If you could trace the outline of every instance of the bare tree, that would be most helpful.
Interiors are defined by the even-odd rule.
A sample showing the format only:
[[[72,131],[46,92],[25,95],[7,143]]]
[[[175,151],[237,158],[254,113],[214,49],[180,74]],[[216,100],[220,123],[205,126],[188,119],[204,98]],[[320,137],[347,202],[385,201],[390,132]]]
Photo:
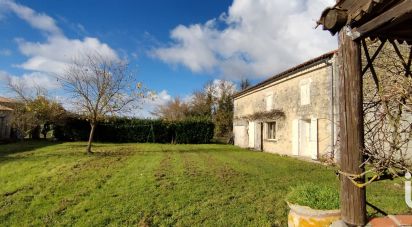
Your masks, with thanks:
[[[141,83],[137,82],[133,74],[128,71],[128,64],[126,61],[110,59],[99,54],[86,54],[82,59],[74,60],[68,67],[65,73],[59,77],[60,81],[65,89],[71,96],[73,103],[73,107],[83,116],[89,121],[91,128],[87,148],[86,150],[88,154],[92,153],[91,147],[97,123],[104,120],[108,117],[132,111],[136,106],[145,96]]]
[[[189,105],[183,101],[178,97],[177,97],[166,103],[167,104],[157,106],[155,110],[154,110],[152,114],[162,119],[173,121],[182,120],[188,116],[189,110]]]
[[[243,91],[247,89],[251,86],[251,82],[246,78],[245,78],[241,80],[240,83],[240,90]]]
[[[8,88],[17,95],[17,102],[13,104],[13,109],[14,109],[11,122],[14,129],[18,132],[20,137],[23,138],[29,135],[34,139],[38,139],[40,136],[40,130],[45,139],[50,129],[50,124],[56,124],[64,118],[66,112],[61,104],[49,97],[46,89],[38,85],[28,87],[24,81],[19,80],[15,80],[9,76],[8,81]]]

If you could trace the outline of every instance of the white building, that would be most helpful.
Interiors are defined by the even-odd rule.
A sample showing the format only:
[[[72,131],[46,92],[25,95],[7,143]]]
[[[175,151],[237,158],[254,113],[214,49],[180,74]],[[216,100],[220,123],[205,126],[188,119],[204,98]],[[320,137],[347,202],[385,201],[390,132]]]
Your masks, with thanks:
[[[281,154],[302,156],[314,159],[319,159],[332,152],[337,136],[337,81],[337,70],[335,66],[335,51],[315,58],[272,77],[235,95],[234,100],[234,141],[237,146]]]

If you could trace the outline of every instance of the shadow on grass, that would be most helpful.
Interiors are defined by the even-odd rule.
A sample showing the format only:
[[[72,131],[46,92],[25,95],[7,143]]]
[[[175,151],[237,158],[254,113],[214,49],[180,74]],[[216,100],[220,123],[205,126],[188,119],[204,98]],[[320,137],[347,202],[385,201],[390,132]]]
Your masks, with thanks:
[[[18,155],[21,153],[33,151],[37,149],[43,148],[45,147],[54,145],[59,144],[58,142],[54,142],[47,140],[26,140],[22,141],[11,143],[0,145],[0,163],[8,162],[30,157],[34,154],[30,153],[24,154],[22,155]]]
[[[21,153],[31,151],[45,147],[53,145],[60,144],[60,142],[55,142],[48,140],[23,140],[25,141],[20,141],[18,142],[1,145],[0,146],[0,158],[13,154]]]

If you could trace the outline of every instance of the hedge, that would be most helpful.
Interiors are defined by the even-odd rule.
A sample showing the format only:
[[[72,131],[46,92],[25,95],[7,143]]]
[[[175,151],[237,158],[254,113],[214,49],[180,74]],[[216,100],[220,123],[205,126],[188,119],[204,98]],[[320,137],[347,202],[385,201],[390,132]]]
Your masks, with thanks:
[[[177,121],[173,122],[160,120],[140,119],[117,118],[107,122],[101,122],[97,125],[94,138],[95,141],[104,142],[131,142],[144,143],[148,142],[153,143],[168,143],[191,144],[198,144],[209,143],[213,137],[214,129],[214,125],[211,121],[200,119],[189,119],[182,121]],[[87,141],[90,130],[90,125],[86,120],[75,118],[68,118],[63,125],[57,126],[54,127],[54,135],[56,139],[64,141]]]

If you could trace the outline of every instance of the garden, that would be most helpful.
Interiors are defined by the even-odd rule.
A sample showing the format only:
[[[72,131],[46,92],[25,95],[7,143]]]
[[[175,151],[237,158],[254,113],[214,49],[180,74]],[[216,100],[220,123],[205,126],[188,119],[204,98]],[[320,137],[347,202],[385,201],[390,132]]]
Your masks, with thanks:
[[[50,226],[63,225],[95,226],[110,225],[166,226],[170,225],[185,226],[212,226],[287,226],[288,209],[287,200],[324,209],[332,209],[339,205],[337,198],[339,183],[335,167],[332,167],[267,153],[256,152],[238,148],[228,145],[147,144],[125,143],[116,144],[104,143],[95,143],[93,147],[94,155],[88,155],[84,152],[85,142],[69,142],[61,143],[46,141],[28,141],[0,145],[0,224],[8,226],[46,225]],[[374,206],[382,208],[384,212],[392,214],[403,214],[411,211],[404,202],[404,186],[400,178],[392,181],[379,181],[367,187],[367,201]],[[320,197],[310,189],[315,183],[317,188],[325,188]],[[368,215],[379,216],[379,212],[368,206]],[[308,195],[296,196],[293,192],[303,188]],[[332,197],[324,201],[316,199]]]

